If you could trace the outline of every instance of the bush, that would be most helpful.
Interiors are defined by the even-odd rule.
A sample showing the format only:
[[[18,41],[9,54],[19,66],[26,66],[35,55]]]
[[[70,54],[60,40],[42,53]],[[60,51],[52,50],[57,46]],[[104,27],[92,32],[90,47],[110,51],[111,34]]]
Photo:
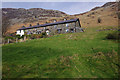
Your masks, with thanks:
[[[42,32],[42,35],[45,39],[47,36],[46,32],[45,31],[43,34]]]
[[[110,33],[105,37],[108,39],[119,40],[120,38],[120,32],[113,32],[115,33]]]
[[[14,38],[10,36],[6,36],[5,39],[6,40],[10,39],[13,40]]]
[[[41,34],[45,36],[46,34],[46,32],[44,32]]]
[[[7,43],[13,43],[15,41],[15,37],[9,36],[4,36],[3,42],[4,44]]]
[[[23,39],[24,38],[24,34],[23,36],[18,35],[14,36],[19,39]]]
[[[101,23],[101,19],[99,17],[98,19],[98,23]]]
[[[90,14],[94,15],[96,13],[93,12]]]
[[[43,38],[43,34],[32,34],[28,36],[32,39],[40,38]]]
[[[87,17],[90,17],[90,15],[87,15]]]

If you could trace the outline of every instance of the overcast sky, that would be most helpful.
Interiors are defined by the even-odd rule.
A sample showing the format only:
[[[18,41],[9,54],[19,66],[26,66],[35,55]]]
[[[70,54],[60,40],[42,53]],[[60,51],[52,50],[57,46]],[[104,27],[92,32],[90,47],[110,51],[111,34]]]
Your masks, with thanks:
[[[107,2],[3,2],[2,5],[3,8],[27,8],[25,9],[34,8],[39,8],[50,9],[62,11],[66,13],[71,15],[76,14],[82,13],[88,11],[93,8],[97,6],[101,6]]]

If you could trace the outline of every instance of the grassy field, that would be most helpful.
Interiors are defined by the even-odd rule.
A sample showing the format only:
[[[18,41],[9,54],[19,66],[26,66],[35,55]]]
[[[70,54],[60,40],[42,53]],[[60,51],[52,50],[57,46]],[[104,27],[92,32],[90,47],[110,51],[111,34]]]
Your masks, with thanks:
[[[82,33],[73,33],[56,35],[52,37],[48,38],[44,38],[18,43],[4,45],[2,48],[3,52],[2,54],[3,68],[3,75],[2,73],[3,78],[116,78],[118,75],[118,45],[117,41],[109,40],[105,39],[105,36],[109,33],[114,31],[95,31],[100,28],[98,27],[96,28],[88,28]]]

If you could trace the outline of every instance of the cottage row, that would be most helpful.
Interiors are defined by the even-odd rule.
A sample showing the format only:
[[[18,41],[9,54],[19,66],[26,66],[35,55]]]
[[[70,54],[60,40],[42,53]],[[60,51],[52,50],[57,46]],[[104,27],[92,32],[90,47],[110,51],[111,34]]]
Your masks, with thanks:
[[[64,21],[56,22],[55,19],[53,23],[42,24],[42,25],[37,24],[36,26],[24,27],[24,26],[21,28],[17,30],[16,35],[20,35],[21,36],[27,34],[27,35],[34,34],[40,34],[44,32],[46,32],[47,36],[48,35],[59,33],[59,34],[64,33],[70,33],[79,32],[83,32],[83,28],[82,30],[79,19],[74,19],[68,20],[64,19]]]

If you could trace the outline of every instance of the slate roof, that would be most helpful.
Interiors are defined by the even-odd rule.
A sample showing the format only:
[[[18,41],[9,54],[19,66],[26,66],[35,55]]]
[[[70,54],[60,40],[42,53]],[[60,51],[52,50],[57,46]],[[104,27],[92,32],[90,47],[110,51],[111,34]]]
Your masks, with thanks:
[[[80,26],[80,24],[79,19],[77,18],[78,19],[74,19],[63,21],[53,23],[49,23],[40,25],[37,25],[29,27],[24,27],[17,30],[23,30],[35,28],[43,27],[56,25],[61,24],[69,23],[73,22],[77,22],[78,20]]]

